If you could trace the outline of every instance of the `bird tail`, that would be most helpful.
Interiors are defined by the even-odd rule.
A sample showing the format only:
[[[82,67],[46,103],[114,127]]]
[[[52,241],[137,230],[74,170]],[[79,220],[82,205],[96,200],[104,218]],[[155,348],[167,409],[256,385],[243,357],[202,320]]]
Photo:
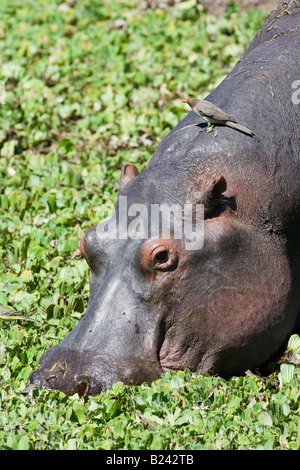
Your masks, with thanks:
[[[245,127],[237,123],[230,121],[226,121],[226,126],[230,127],[239,131],[247,134],[252,136],[255,134],[252,131]]]

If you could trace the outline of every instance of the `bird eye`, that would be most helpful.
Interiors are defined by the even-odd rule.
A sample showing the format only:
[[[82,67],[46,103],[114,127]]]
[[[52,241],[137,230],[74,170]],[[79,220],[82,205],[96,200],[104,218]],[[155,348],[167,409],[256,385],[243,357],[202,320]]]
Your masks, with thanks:
[[[192,99],[190,99],[189,101],[191,104],[192,100]]]

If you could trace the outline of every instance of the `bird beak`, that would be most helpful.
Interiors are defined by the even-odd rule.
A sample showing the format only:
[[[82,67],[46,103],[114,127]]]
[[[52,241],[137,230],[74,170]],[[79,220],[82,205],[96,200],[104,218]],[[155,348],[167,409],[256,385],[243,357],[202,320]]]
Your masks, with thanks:
[[[188,101],[186,100],[182,100],[183,103],[188,103]]]

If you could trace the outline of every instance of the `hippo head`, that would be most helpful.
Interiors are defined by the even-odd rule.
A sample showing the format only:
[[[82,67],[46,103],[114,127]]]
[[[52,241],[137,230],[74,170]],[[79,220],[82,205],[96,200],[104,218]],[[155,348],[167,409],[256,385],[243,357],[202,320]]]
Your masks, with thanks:
[[[226,181],[222,174],[202,179],[201,183],[192,177],[183,183],[181,170],[164,175],[162,184],[161,167],[154,165],[140,174],[134,165],[127,165],[123,168],[117,207],[111,219],[88,230],[78,244],[90,268],[90,296],[86,313],[81,320],[60,344],[53,347],[42,356],[38,369],[31,375],[30,381],[38,386],[84,396],[97,394],[116,382],[121,381],[127,384],[149,382],[159,377],[162,372],[187,368],[198,373],[219,373],[225,376],[240,372],[266,360],[282,341],[281,323],[283,306],[287,301],[288,286],[276,285],[276,271],[286,272],[289,280],[288,269],[277,246],[266,242],[257,229],[255,236],[236,216],[234,196],[226,195]],[[186,233],[176,237],[174,216],[169,236],[163,235],[161,219],[155,236],[128,236],[130,221],[141,229],[150,213],[150,202],[152,207],[163,203],[168,207],[177,202],[180,207],[192,207],[192,226],[198,223],[195,214],[196,205],[201,208],[198,228],[205,238],[198,240],[199,246],[188,245]],[[120,229],[124,200],[128,217],[125,236]],[[142,212],[140,208],[146,208],[147,216],[142,223],[130,215]],[[265,252],[272,258],[272,266],[266,277]]]

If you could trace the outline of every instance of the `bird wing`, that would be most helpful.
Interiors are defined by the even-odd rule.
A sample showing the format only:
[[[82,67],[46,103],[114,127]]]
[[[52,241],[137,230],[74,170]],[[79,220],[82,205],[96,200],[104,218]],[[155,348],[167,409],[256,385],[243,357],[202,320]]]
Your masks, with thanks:
[[[210,102],[204,100],[199,103],[196,106],[202,113],[211,118],[218,121],[232,121],[236,122],[235,118],[234,118],[221,109],[217,106]]]
[[[21,320],[32,321],[38,323],[39,323],[39,321],[35,319],[26,317],[23,314],[12,309],[11,308],[0,305],[0,320],[5,321]]]

